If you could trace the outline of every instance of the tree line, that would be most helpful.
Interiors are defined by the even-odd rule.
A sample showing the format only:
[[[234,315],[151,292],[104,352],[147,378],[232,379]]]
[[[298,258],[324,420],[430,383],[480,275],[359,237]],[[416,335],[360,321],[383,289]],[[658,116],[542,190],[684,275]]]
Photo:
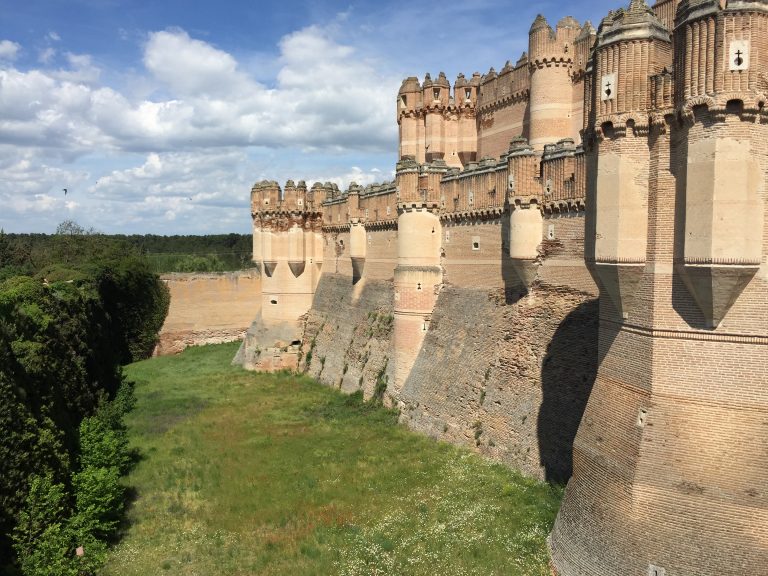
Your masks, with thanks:
[[[0,573],[30,576],[95,574],[105,557],[107,544],[115,538],[120,526],[126,494],[120,480],[133,462],[122,417],[133,405],[133,385],[124,379],[121,366],[151,355],[170,302],[169,292],[140,249],[126,239],[90,233],[73,223],[63,223],[55,233],[42,239],[29,235],[7,235],[0,232],[0,394],[4,401],[0,402]]]
[[[93,230],[87,230],[68,220],[60,225],[55,234],[0,234],[0,262],[5,260],[16,266],[16,270],[6,270],[6,275],[12,272],[23,273],[38,269],[51,260],[51,250],[56,251],[56,264],[65,264],[75,258],[79,240],[88,239],[103,247],[119,243],[145,258],[151,270],[157,273],[180,272],[219,272],[237,270],[251,267],[252,247],[252,236],[245,234],[225,234],[198,236],[192,235],[105,235]],[[0,274],[4,273],[0,264]]]

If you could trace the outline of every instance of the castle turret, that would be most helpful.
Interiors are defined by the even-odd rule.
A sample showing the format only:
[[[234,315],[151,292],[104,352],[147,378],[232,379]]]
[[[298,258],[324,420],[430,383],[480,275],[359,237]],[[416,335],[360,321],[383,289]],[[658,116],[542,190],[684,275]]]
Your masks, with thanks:
[[[424,129],[423,120],[420,114],[422,107],[422,87],[416,77],[408,77],[403,82],[398,93],[397,108],[397,119],[399,127],[399,158],[410,156],[422,162],[424,161],[424,148],[423,144],[424,136]]]
[[[480,75],[476,72],[469,81],[465,78],[463,74],[459,74],[454,85],[454,99],[458,114],[458,125],[456,131],[456,150],[461,166],[476,160],[477,152],[477,133],[475,109],[477,102],[480,83]]]
[[[685,283],[709,326],[717,327],[741,293],[760,268],[763,241],[764,179],[759,167],[759,132],[746,129],[751,119],[763,111],[768,85],[758,67],[760,55],[768,53],[768,41],[763,34],[754,34],[759,26],[765,26],[767,2],[727,2],[723,10],[717,2],[691,1],[681,1],[676,18],[676,43],[686,49],[679,52],[675,64],[677,75],[676,100],[683,103],[683,110],[689,123],[686,171],[682,177],[685,183],[685,240],[678,268]],[[715,134],[707,134],[703,129],[708,122],[714,122],[722,128]]]
[[[765,416],[768,411],[768,264],[766,181],[768,174],[768,133],[762,72],[754,69],[755,60],[768,52],[768,1],[682,0],[674,17],[674,68],[664,69],[668,43],[664,27],[641,0],[632,0],[628,9],[613,13],[601,27],[595,104],[602,130],[591,156],[598,175],[591,177],[586,204],[594,207],[592,224],[595,259],[615,268],[618,279],[612,292],[602,272],[597,376],[573,446],[573,471],[550,540],[552,562],[559,576],[696,575],[740,576],[763,571],[768,559],[768,469]],[[628,155],[637,167],[625,166],[621,157]],[[673,100],[668,91],[671,74],[675,85]],[[627,266],[635,266],[628,283]]]
[[[413,366],[426,333],[442,279],[442,269],[440,263],[441,223],[437,213],[439,209],[439,181],[448,168],[441,162],[419,168],[415,163],[402,162],[398,164],[397,183],[401,191],[398,208],[397,266],[394,273],[394,353],[393,358],[395,367],[392,393],[397,396]],[[413,190],[414,176],[418,187]]]
[[[302,181],[297,185],[289,179],[283,191],[275,181],[258,182],[252,189],[252,212],[254,236],[254,258],[263,273],[261,285],[262,303],[260,315],[246,336],[245,366],[268,370],[296,366],[298,347],[293,344],[302,338],[299,318],[309,310],[319,278],[322,259],[321,213],[309,205],[306,184]]]
[[[529,142],[537,150],[543,149],[544,144],[553,143],[565,137],[576,137],[572,132],[572,95],[570,71],[573,61],[573,42],[581,30],[577,21],[570,17],[562,19],[554,31],[544,17],[540,14],[535,20],[529,32],[530,92]]]
[[[645,265],[648,222],[648,187],[651,156],[647,140],[651,104],[649,79],[671,64],[671,36],[643,0],[633,0],[627,10],[621,9],[605,18],[598,31],[594,75],[597,88],[593,105],[597,138],[590,154],[596,156],[595,201],[596,240],[593,254],[587,254],[588,260],[594,259],[593,271],[597,281],[614,305],[619,318],[626,317]]]
[[[350,218],[350,226],[349,251],[352,267],[353,284],[363,277],[363,275],[367,251],[367,243],[366,230],[359,206],[360,199],[361,187],[354,182],[349,185],[348,194],[348,203]]]
[[[445,109],[449,105],[450,93],[450,85],[444,73],[440,72],[438,78],[434,81],[427,75],[422,87],[423,93],[425,132],[425,163],[437,159],[445,159],[446,149],[447,130],[445,114]]]
[[[533,187],[539,168],[539,156],[523,137],[512,141],[507,157],[508,167],[508,193],[510,213],[509,240],[509,255],[512,266],[524,286],[528,287],[536,277],[537,263],[539,256],[538,248],[541,243],[543,222],[541,210],[540,191]]]

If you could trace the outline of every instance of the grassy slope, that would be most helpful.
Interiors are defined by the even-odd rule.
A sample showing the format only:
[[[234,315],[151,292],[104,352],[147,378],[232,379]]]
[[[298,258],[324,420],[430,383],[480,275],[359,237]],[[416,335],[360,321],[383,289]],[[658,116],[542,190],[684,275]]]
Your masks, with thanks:
[[[322,574],[547,574],[545,540],[559,504],[560,492],[523,478],[503,467],[456,448],[424,438],[396,425],[393,413],[364,404],[301,377],[289,375],[258,375],[228,365],[238,344],[189,349],[180,356],[155,359],[128,366],[128,376],[137,382],[138,407],[129,417],[132,439],[145,457],[127,480],[137,490],[137,499],[129,513],[130,526],[103,574],[120,576],[162,574],[208,575],[263,574],[285,575]]]

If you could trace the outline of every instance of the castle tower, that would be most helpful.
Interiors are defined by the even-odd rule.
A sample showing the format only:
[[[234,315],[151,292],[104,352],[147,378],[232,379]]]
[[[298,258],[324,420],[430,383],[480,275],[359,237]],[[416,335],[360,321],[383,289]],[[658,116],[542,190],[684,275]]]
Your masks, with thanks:
[[[538,248],[541,243],[543,219],[540,207],[540,192],[533,187],[538,171],[540,157],[523,137],[511,142],[507,157],[508,167],[508,193],[510,213],[509,240],[509,255],[512,266],[524,286],[530,286],[536,276],[538,266],[536,261],[539,256]]]
[[[545,144],[552,143],[566,137],[576,138],[578,134],[572,134],[572,108],[573,100],[570,73],[573,62],[574,42],[580,31],[580,27],[577,21],[570,17],[562,18],[554,31],[544,17],[539,14],[532,25],[529,33],[530,93],[529,116],[529,142],[536,150],[541,150]]]
[[[422,99],[424,107],[425,141],[425,162],[431,162],[438,159],[444,160],[446,156],[448,129],[445,112],[450,100],[450,85],[444,73],[440,72],[438,78],[434,81],[427,75],[422,86],[423,94]]]
[[[640,257],[628,244],[643,241],[645,256],[634,281],[635,298],[625,299],[626,290],[619,288],[619,305],[601,274],[599,371],[574,443],[573,472],[550,539],[551,558],[560,576],[595,574],[610,576],[737,576],[764,572],[768,562],[768,351],[768,221],[766,181],[768,174],[768,133],[762,72],[755,64],[768,53],[768,3],[764,1],[684,0],[678,4],[674,20],[674,93],[671,99],[662,88],[669,71],[659,71],[648,91],[619,82],[612,104],[596,103],[600,115],[616,116],[611,132],[596,125],[597,176],[588,189],[595,258],[611,256],[621,271],[621,257]],[[651,18],[643,0],[633,0],[628,10],[613,14],[602,32],[600,51],[609,50],[630,35],[651,62],[651,42],[664,50],[663,24]],[[619,145],[622,153],[639,154],[643,147],[626,144],[632,137],[643,141],[648,151],[637,163],[648,162],[646,207],[632,199],[640,190],[624,193],[621,182],[631,175],[640,186],[646,174],[625,173],[619,161],[609,159]],[[595,75],[598,90],[613,69],[608,65]],[[653,95],[641,119],[640,100]],[[615,238],[602,244],[602,236],[611,231]],[[619,65],[630,49],[618,50]],[[624,225],[625,212],[633,228]],[[620,120],[633,118],[634,126]]]
[[[408,77],[403,82],[398,93],[397,108],[397,120],[399,127],[399,158],[411,157],[420,162],[424,162],[424,126],[421,114],[422,104],[422,87],[417,77]]]
[[[363,275],[367,250],[367,238],[365,226],[360,214],[359,201],[359,197],[362,190],[360,186],[353,182],[349,185],[348,194],[348,206],[350,217],[350,228],[349,251],[351,260],[353,276],[353,283],[356,283]]]
[[[477,131],[475,110],[481,78],[479,73],[475,73],[470,80],[466,79],[463,74],[459,74],[454,85],[454,99],[458,117],[458,125],[456,129],[456,152],[461,166],[465,166],[470,162],[477,160]],[[449,165],[454,167],[455,163]]]
[[[671,36],[643,1],[633,1],[628,10],[620,10],[603,19],[598,33],[594,69],[595,89],[592,105],[596,115],[595,125],[596,139],[589,153],[597,173],[593,179],[595,199],[595,237],[594,254],[585,254],[596,281],[608,296],[620,317],[626,314],[645,268],[648,228],[648,187],[651,156],[647,140],[650,103],[650,77],[671,66]]]
[[[415,161],[401,161],[397,167],[397,183],[400,196],[398,200],[398,221],[397,266],[394,272],[394,334],[393,357],[395,369],[393,386],[390,390],[396,398],[413,366],[427,331],[442,280],[442,269],[440,261],[441,224],[437,214],[439,207],[440,180],[447,170],[444,162],[438,161],[430,165],[419,166]]]
[[[252,213],[254,233],[254,261],[262,273],[262,305],[260,314],[246,336],[245,347],[245,364],[249,367],[266,370],[296,367],[298,348],[294,344],[302,338],[299,318],[309,310],[319,278],[322,258],[321,214],[309,200],[305,183],[301,180],[298,185],[289,180],[283,192],[275,181],[258,182],[252,189]],[[318,252],[320,261],[316,263]]]

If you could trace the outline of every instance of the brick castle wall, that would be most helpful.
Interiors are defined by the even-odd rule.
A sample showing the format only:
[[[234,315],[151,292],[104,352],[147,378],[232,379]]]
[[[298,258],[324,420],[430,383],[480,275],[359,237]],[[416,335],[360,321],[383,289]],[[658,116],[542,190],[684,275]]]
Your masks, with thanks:
[[[156,355],[177,354],[188,346],[235,341],[242,338],[251,321],[259,312],[261,305],[261,279],[256,270],[218,274],[182,273],[161,275],[170,291],[171,299],[169,311],[159,335],[159,342],[155,351]]]

